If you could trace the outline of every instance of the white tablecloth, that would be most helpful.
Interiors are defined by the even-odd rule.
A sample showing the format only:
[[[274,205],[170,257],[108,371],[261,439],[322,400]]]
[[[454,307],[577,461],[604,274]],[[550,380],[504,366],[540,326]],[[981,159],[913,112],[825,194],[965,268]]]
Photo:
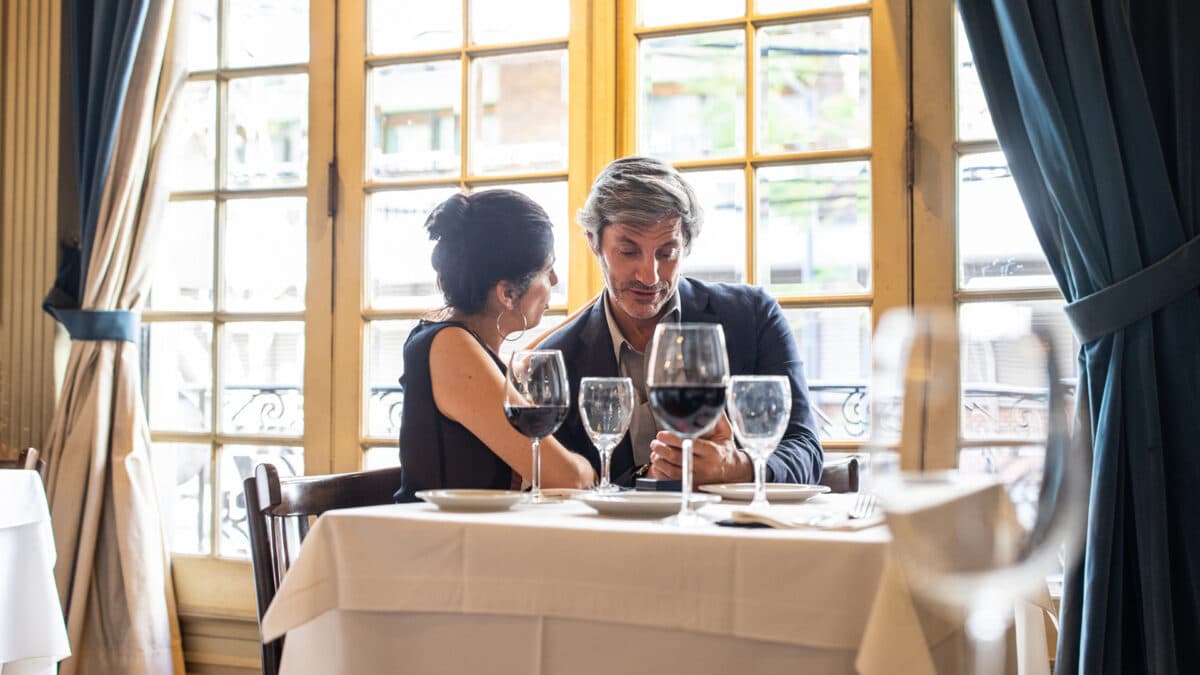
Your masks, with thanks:
[[[57,669],[57,662],[71,655],[53,573],[56,555],[44,489],[37,472],[25,470],[0,470],[0,674],[7,675],[53,674]]]
[[[526,673],[709,672],[915,674],[963,672],[961,641],[957,626],[917,607],[888,558],[886,527],[847,531],[733,529],[679,530],[661,522],[603,518],[577,502],[482,514],[445,514],[428,505],[397,505],[330,512],[318,520],[265,617],[262,637],[268,641],[286,633],[283,674],[398,671],[415,673],[496,672]],[[804,508],[848,508],[855,495],[826,495]],[[718,504],[707,508],[716,516],[734,507]]]

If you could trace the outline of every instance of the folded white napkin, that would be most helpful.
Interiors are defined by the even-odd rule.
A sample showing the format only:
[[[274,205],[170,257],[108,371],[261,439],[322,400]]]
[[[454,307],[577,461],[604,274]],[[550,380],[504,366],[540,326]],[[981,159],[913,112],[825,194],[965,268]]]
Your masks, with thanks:
[[[789,513],[744,509],[738,509],[731,512],[731,519],[736,522],[755,522],[782,529],[809,528],[828,530],[853,531],[883,525],[884,515],[877,509],[875,514],[869,517],[853,519],[845,511],[823,510],[816,510],[800,513]]]

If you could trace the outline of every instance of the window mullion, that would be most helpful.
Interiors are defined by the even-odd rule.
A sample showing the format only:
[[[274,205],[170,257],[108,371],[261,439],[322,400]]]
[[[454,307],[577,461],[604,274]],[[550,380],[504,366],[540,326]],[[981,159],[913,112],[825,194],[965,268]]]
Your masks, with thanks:
[[[331,468],[335,473],[360,469],[363,408],[364,291],[364,271],[366,196],[364,192],[366,121],[365,100],[367,69],[365,2],[337,2],[336,90],[326,94],[336,107],[336,135],[338,179],[338,203],[332,236],[338,244],[327,252],[337,277],[331,277],[332,301],[328,331],[331,337],[330,350],[323,355],[331,399],[328,405]]]

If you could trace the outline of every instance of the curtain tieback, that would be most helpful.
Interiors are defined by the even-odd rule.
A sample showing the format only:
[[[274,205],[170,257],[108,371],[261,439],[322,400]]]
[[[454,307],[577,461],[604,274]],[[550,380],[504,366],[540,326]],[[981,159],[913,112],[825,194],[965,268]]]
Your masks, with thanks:
[[[47,309],[67,330],[72,340],[89,341],[104,341],[108,340],[136,342],[139,333],[140,319],[139,313],[129,310],[89,310],[54,308]]]
[[[1115,332],[1136,321],[1150,315],[1184,294],[1200,286],[1200,235],[1187,242],[1165,257],[1148,267],[1118,282],[1068,304],[1064,310],[1080,343],[1087,344]]]

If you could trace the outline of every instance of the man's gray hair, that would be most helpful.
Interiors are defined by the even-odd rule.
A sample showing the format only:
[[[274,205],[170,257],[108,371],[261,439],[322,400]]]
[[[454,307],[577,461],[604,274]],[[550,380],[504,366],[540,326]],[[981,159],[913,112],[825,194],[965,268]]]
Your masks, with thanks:
[[[633,156],[618,159],[610,163],[596,178],[584,206],[577,214],[579,224],[592,234],[598,247],[603,228],[615,222],[637,226],[649,226],[670,217],[679,217],[686,250],[700,233],[703,220],[703,211],[692,188],[676,169],[668,163],[654,158],[639,156]]]

